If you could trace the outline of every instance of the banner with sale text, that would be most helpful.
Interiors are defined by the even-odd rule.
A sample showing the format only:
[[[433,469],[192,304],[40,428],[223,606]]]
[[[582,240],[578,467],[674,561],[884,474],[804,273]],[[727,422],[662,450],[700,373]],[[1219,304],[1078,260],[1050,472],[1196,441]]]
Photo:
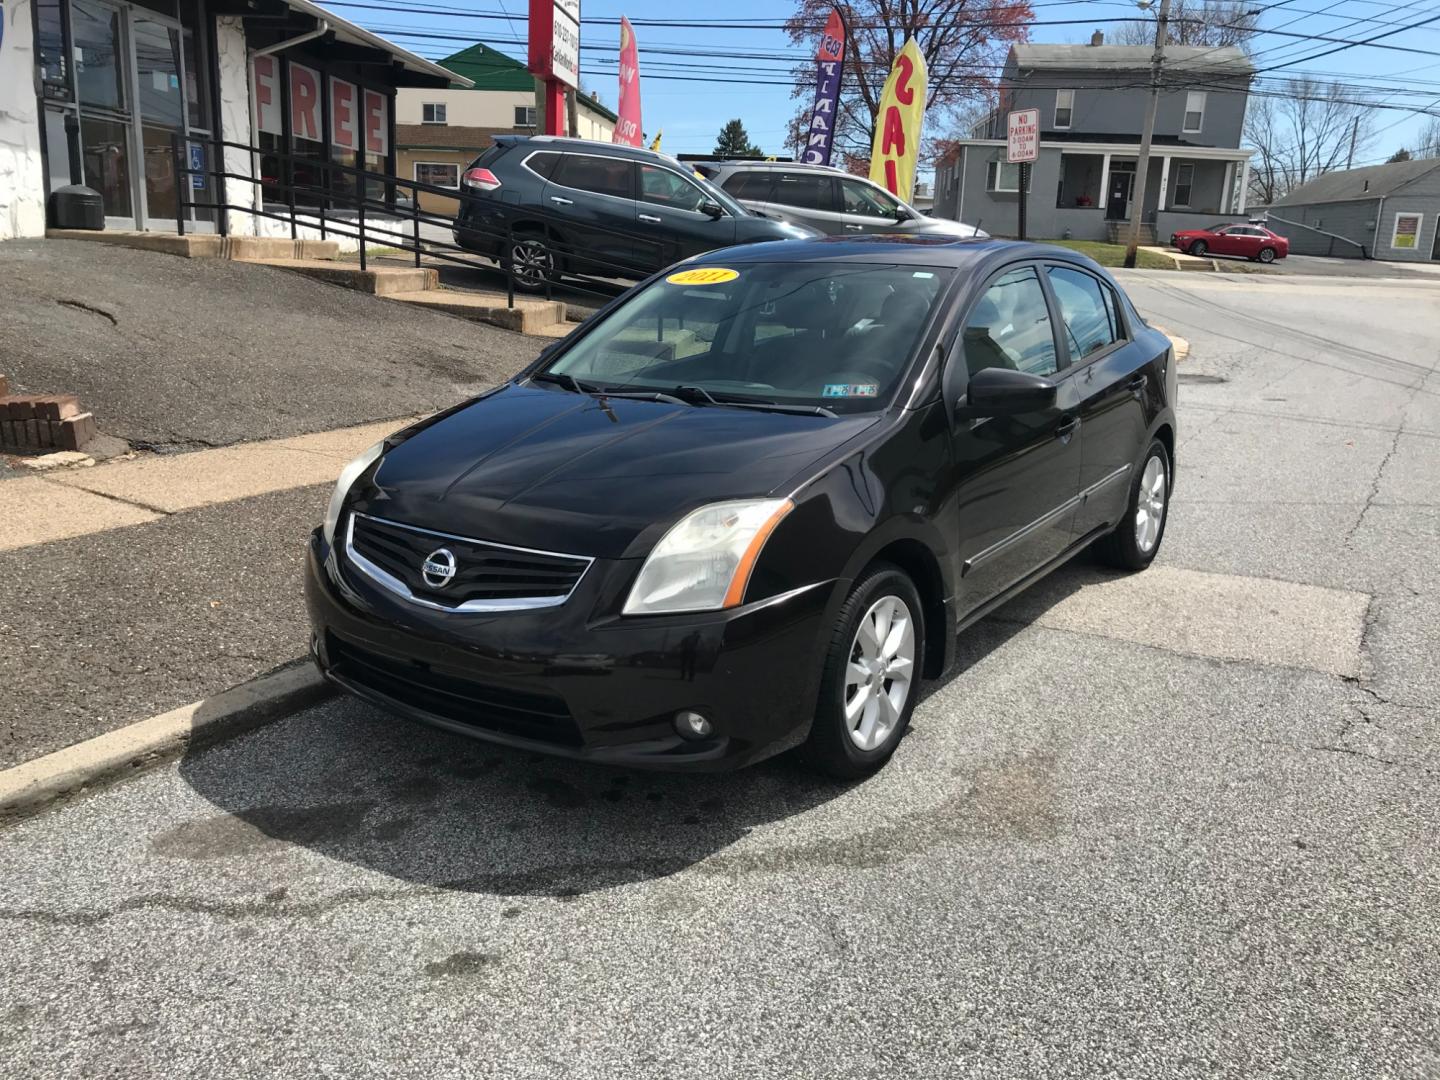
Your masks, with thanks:
[[[810,131],[802,157],[806,164],[830,165],[845,50],[846,28],[839,10],[832,8],[817,53],[817,87]]]
[[[638,71],[638,54],[633,28],[626,17],[622,16],[621,23],[618,117],[612,139],[613,143],[639,147],[643,145],[642,136],[640,89]]]
[[[877,115],[870,167],[870,179],[902,199],[909,200],[913,192],[926,99],[928,73],[925,58],[912,37],[896,57],[884,87]]]

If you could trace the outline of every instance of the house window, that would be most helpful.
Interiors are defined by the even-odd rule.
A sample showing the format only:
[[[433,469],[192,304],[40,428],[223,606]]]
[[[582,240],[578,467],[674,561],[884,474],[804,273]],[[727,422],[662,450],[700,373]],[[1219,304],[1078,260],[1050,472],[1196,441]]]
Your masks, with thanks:
[[[1424,215],[1418,213],[1400,212],[1395,214],[1391,245],[1392,249],[1412,250],[1418,247],[1418,242]]]
[[[990,161],[987,170],[987,191],[1018,193],[1021,164],[996,161]],[[1033,166],[1031,172],[1031,183],[1027,185],[1027,192],[1033,188]]]
[[[532,128],[536,126],[536,108],[532,106],[516,106],[514,112],[514,126],[518,128]]]
[[[454,163],[438,163],[416,162],[414,166],[414,180],[419,183],[440,187],[459,189],[459,165]]]
[[[443,103],[423,103],[422,108],[422,124],[446,125],[447,121],[446,115],[448,107]]]
[[[1054,117],[1054,129],[1070,129],[1073,110],[1074,90],[1057,90]]]
[[[1194,164],[1182,164],[1177,167],[1173,203],[1177,207],[1189,207],[1191,202],[1194,174]]]
[[[1202,130],[1206,96],[1205,92],[1192,91],[1187,93],[1186,105],[1182,130],[1186,133],[1197,133]]]

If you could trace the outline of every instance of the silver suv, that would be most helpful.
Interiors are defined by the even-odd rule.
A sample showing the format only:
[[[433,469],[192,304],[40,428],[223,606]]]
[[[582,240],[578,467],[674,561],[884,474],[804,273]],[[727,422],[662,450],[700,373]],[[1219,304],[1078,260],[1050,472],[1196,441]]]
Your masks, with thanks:
[[[917,233],[953,237],[987,236],[973,227],[956,221],[929,217],[872,182],[834,168],[794,163],[735,160],[715,162],[690,162],[693,167],[748,208],[761,215],[812,227],[830,235],[877,233]]]

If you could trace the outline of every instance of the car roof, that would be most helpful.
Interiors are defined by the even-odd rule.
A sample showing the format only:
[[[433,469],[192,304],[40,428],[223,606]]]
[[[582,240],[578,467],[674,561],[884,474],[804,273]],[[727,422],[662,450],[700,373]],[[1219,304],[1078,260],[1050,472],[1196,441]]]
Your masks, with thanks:
[[[763,262],[848,261],[944,266],[970,271],[986,270],[993,264],[1036,258],[1070,262],[1108,275],[1089,257],[1073,250],[1052,245],[990,238],[962,238],[904,233],[881,234],[854,237],[834,236],[800,240],[784,240],[750,244],[708,252],[687,260],[687,265],[720,265]]]
[[[571,137],[543,135],[530,136],[506,134],[494,136],[493,142],[507,146],[523,144],[528,147],[553,149],[560,152],[573,151],[646,161],[660,162],[670,166],[684,169],[684,165],[672,156],[644,148]]]
[[[719,161],[708,161],[695,163],[718,168],[731,169],[741,168],[786,171],[809,171],[843,175],[854,175],[836,167],[791,161],[790,162],[752,159],[730,159]]]

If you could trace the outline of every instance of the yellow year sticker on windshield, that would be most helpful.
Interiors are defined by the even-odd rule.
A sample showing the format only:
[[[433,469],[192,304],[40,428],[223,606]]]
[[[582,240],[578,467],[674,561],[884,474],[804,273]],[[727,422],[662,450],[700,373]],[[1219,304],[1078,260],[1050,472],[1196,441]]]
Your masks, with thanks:
[[[717,284],[732,281],[739,277],[739,272],[733,269],[714,267],[705,267],[679,271],[670,275],[665,279],[667,283],[682,285],[706,285]]]

